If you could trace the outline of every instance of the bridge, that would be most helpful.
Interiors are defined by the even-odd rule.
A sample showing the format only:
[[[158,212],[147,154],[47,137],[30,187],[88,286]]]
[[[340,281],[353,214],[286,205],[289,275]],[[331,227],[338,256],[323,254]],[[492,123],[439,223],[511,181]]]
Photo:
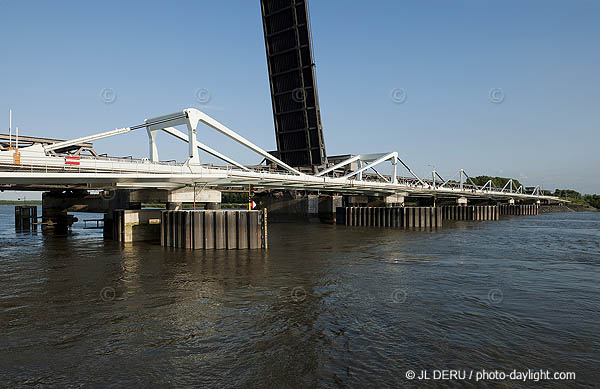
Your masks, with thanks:
[[[352,155],[315,173],[308,173],[285,163],[273,155],[206,114],[193,107],[178,112],[149,119],[140,124],[116,129],[66,141],[39,139],[31,137],[16,139],[0,151],[0,190],[13,190],[84,189],[88,190],[151,189],[171,190],[196,186],[221,190],[236,190],[243,191],[251,185],[258,190],[298,190],[307,192],[385,196],[399,194],[403,196],[422,197],[507,200],[560,201],[557,197],[544,195],[539,185],[529,190],[522,186],[516,187],[511,179],[503,188],[496,188],[490,179],[484,186],[477,186],[465,170],[459,169],[454,178],[444,179],[434,170],[430,179],[421,178],[402,160],[396,151],[373,154]],[[147,131],[149,147],[148,157],[140,159],[111,157],[97,154],[91,146],[91,142],[108,137],[123,136],[129,132],[143,129]],[[266,161],[265,165],[247,166],[201,142],[198,135],[207,130],[213,130],[233,140]],[[183,162],[160,162],[157,132],[164,132],[186,143],[188,152]],[[222,160],[224,165],[200,164],[200,151]],[[392,173],[387,175],[379,173],[378,169],[387,164]],[[406,176],[399,175],[399,170],[406,171]],[[184,126],[184,132],[176,128]]]
[[[525,188],[511,179],[500,189],[492,180],[478,186],[464,169],[458,169],[454,176],[444,178],[434,169],[429,177],[419,177],[398,151],[332,156],[326,154],[318,96],[307,0],[260,0],[277,149],[269,152],[198,109],[190,108],[145,120],[137,124],[69,140],[19,136],[17,130],[13,139],[11,123],[7,135],[0,135],[0,190],[34,190],[43,192],[42,225],[62,229],[70,227],[74,220],[67,212],[80,211],[104,213],[104,236],[124,241],[157,237],[159,224],[161,241],[166,246],[197,248],[254,248],[267,246],[266,210],[262,216],[253,211],[232,213],[212,212],[220,207],[222,192],[248,192],[250,203],[253,192],[261,196],[261,203],[271,214],[318,215],[320,220],[356,226],[421,227],[440,227],[442,219],[463,220],[497,220],[499,215],[537,214],[538,204],[562,201],[543,192],[540,186]],[[96,140],[125,135],[133,131],[145,131],[148,138],[148,153],[146,158],[124,158],[97,153],[92,144]],[[203,136],[208,131],[214,131],[252,152],[261,163],[253,165],[244,164],[203,142]],[[165,133],[182,141],[188,150],[176,161],[160,160],[158,133]],[[16,226],[26,225],[29,219],[37,221],[37,209],[16,208]],[[166,209],[177,211],[141,210],[141,203],[166,203]],[[188,214],[183,208],[183,203],[192,203],[211,212]],[[218,159],[219,164],[201,163],[201,152]],[[417,207],[405,207],[405,199],[411,200]]]

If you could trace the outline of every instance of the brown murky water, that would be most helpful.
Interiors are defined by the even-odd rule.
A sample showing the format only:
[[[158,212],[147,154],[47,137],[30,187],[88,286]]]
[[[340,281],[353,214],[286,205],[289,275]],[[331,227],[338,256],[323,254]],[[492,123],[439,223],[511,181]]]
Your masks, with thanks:
[[[468,222],[451,224],[437,232],[391,230],[309,224],[271,224],[269,251],[191,251],[164,249],[155,244],[122,245],[101,239],[101,233],[76,226],[70,236],[56,237],[14,231],[12,207],[0,207],[0,386],[15,387],[315,387],[481,387],[485,385],[508,388],[551,387],[597,387],[600,377],[600,213],[553,214],[506,219],[498,222]],[[437,369],[512,370],[542,369],[577,372],[577,381],[546,381],[542,383],[511,381],[419,381],[406,379],[406,372]]]

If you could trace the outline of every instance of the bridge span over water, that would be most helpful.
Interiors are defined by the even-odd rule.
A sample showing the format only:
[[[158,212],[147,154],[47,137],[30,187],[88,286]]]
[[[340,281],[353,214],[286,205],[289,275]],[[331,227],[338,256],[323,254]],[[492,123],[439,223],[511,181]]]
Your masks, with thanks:
[[[319,170],[308,171],[290,166],[273,155],[199,110],[189,108],[178,112],[149,119],[140,124],[64,141],[41,138],[11,136],[0,136],[0,190],[86,189],[91,190],[136,189],[156,189],[171,190],[187,187],[196,187],[243,191],[251,185],[258,190],[295,190],[320,193],[332,193],[344,195],[358,194],[384,196],[397,194],[412,197],[458,198],[537,201],[560,201],[557,197],[545,195],[539,186],[527,190],[521,186],[516,187],[511,179],[503,188],[496,188],[490,180],[483,186],[477,186],[462,168],[452,178],[444,179],[434,170],[428,179],[420,177],[401,159],[398,152],[352,155],[324,166]],[[146,130],[149,142],[149,157],[140,159],[111,157],[96,154],[90,143],[99,139],[123,135],[136,130]],[[207,130],[214,130],[253,152],[265,161],[266,165],[247,166],[201,142],[201,134]],[[158,132],[164,132],[188,144],[188,152],[184,162],[167,162],[159,160],[159,149],[156,136]],[[224,162],[221,166],[200,163],[200,152],[205,152]],[[381,168],[391,170],[391,174],[380,174]]]

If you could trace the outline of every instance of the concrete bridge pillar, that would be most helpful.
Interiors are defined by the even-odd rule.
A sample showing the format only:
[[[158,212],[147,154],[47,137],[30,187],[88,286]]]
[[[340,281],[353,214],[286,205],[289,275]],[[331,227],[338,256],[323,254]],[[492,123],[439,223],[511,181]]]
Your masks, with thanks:
[[[515,200],[513,198],[509,198],[511,199],[508,199],[508,203],[509,205],[513,205],[515,204]]]
[[[113,211],[112,226],[112,239],[121,242],[147,241],[160,240],[161,220],[161,214],[162,210],[158,209],[145,209],[143,210],[119,210]],[[105,220],[105,232],[107,226]]]
[[[368,204],[368,198],[367,196],[357,195],[351,195],[347,196],[344,196],[343,199],[345,206],[350,207],[366,207]]]
[[[468,202],[467,198],[465,197],[461,197],[457,198],[457,204],[460,206],[466,206]]]
[[[336,214],[337,208],[341,208],[343,205],[343,197],[335,195],[320,195],[318,202],[318,210],[319,220],[323,223],[332,224],[336,224]]]
[[[131,208],[140,209],[141,207],[141,202],[130,203],[130,190],[116,190],[114,191],[110,191],[102,192],[101,195],[103,202],[102,206],[104,214],[104,222],[103,235],[105,239],[114,239],[114,214],[116,209],[133,209]]]
[[[308,195],[293,191],[286,191],[284,192],[274,192],[262,193],[257,195],[257,202],[261,202],[261,207],[263,206],[267,208],[270,221],[274,221],[315,220],[319,217],[319,195]]]
[[[405,196],[407,196],[407,193],[397,193],[392,195],[386,196],[384,199],[386,208],[387,207],[402,207],[404,206]]]

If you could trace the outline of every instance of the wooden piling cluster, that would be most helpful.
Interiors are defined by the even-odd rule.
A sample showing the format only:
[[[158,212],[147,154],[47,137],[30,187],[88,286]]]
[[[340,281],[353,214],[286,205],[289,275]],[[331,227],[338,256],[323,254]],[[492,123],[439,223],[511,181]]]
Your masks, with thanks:
[[[500,215],[514,215],[518,216],[525,215],[539,215],[539,206],[536,204],[501,204],[500,207]]]
[[[22,230],[37,229],[37,206],[15,206],[15,225],[16,229]]]
[[[336,223],[340,225],[355,226],[383,227],[402,228],[438,228],[442,227],[442,216],[440,208],[432,207],[396,207],[392,208],[382,207],[338,207],[336,211]]]
[[[500,214],[498,206],[486,205],[479,206],[475,205],[473,206],[445,206],[441,207],[444,220],[461,220],[478,221],[499,220],[499,214]]]
[[[268,248],[267,221],[266,209],[262,211],[239,210],[199,210],[161,211],[161,246],[168,247],[195,249],[264,249]]]

